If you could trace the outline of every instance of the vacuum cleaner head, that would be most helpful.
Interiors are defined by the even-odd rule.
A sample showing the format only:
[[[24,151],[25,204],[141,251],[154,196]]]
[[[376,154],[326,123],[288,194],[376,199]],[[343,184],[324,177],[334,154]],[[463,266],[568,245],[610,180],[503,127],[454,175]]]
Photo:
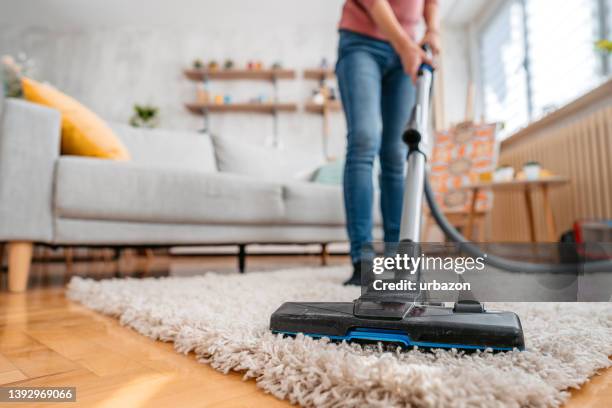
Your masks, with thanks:
[[[376,290],[368,291],[371,281],[370,276],[362,280],[362,296],[353,302],[337,303],[297,303],[291,302],[283,304],[271,317],[270,330],[286,335],[296,335],[300,333],[317,338],[326,337],[335,341],[349,341],[371,343],[392,343],[407,348],[413,347],[458,349],[467,350],[491,349],[495,351],[506,351],[525,348],[520,318],[512,312],[485,311],[483,306],[474,299],[459,301],[451,308],[424,301],[427,293],[381,293],[376,296]],[[440,212],[432,198],[431,188],[426,181],[426,155],[418,146],[428,141],[429,99],[433,77],[433,67],[423,65],[419,70],[416,88],[415,104],[408,128],[404,135],[409,148],[406,167],[411,176],[406,178],[399,238],[404,247],[397,248],[396,252],[418,257],[422,253],[417,243],[420,236],[420,221],[422,217],[422,196],[424,188],[434,216],[443,228],[447,225],[438,216]],[[395,281],[399,282],[406,273],[413,275],[415,271],[394,270]],[[465,238],[459,234],[452,235],[445,231],[455,242],[464,242]],[[417,271],[415,279],[420,280],[420,267],[413,265]],[[385,244],[382,253],[395,252]],[[367,255],[362,259],[371,259]]]
[[[447,349],[509,351],[515,349],[524,350],[524,340],[520,319],[515,313],[503,311],[485,311],[479,302],[459,302],[452,308],[441,305],[393,302],[384,303],[364,302],[359,299],[354,302],[287,302],[280,306],[271,317],[270,329],[275,333],[294,336],[300,333],[316,338],[326,337],[333,341],[344,341],[364,343],[386,343],[400,346],[404,348],[443,348]]]

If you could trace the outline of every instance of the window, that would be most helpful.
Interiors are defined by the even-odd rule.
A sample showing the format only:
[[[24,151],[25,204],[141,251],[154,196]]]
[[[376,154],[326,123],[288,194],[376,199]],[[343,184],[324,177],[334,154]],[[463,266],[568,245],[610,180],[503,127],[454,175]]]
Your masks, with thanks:
[[[527,101],[527,72],[525,68],[525,53],[522,8],[519,1],[505,2],[503,7],[496,13],[480,35],[479,46],[480,50],[484,113],[486,120],[490,122],[503,122],[505,131],[509,129],[515,129],[527,122],[529,118],[529,111]]]
[[[602,61],[594,46],[598,38],[598,26],[597,1],[589,0],[532,0],[525,2],[528,39],[527,44],[529,55],[529,68],[532,87],[531,93],[532,105],[532,118],[536,118],[559,107],[599,84],[602,77]]]
[[[497,121],[505,123],[505,135],[558,108],[601,83],[610,74],[610,58],[597,51],[594,45],[597,40],[609,37],[609,30],[612,13],[612,0],[505,0],[500,7],[486,23],[478,36],[480,66],[484,116],[487,121]]]

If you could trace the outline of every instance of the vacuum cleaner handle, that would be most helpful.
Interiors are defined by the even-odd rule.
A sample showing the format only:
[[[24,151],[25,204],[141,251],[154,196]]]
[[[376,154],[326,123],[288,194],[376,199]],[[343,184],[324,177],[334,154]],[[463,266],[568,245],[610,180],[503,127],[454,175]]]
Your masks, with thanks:
[[[434,71],[434,67],[431,65],[423,62],[419,68],[418,73],[419,76],[425,70],[432,72]],[[429,44],[423,44],[421,48],[424,50],[429,60],[433,59],[433,53],[431,48]]]
[[[418,242],[420,238],[420,225],[422,213],[422,204],[425,180],[426,162],[425,152],[420,147],[421,143],[427,144],[429,137],[429,118],[430,96],[433,78],[433,67],[428,64],[422,64],[419,68],[416,86],[416,97],[411,116],[403,135],[403,140],[408,146],[408,152],[406,170],[406,174],[401,222],[400,227],[400,242]],[[431,50],[426,44],[423,48],[427,54],[431,56]]]
[[[418,148],[419,143],[427,144],[429,140],[429,113],[434,67],[427,63],[422,63],[418,70],[416,86],[416,97],[410,121],[404,133],[404,140],[410,148]],[[431,48],[426,44],[421,46],[430,60],[432,56]]]

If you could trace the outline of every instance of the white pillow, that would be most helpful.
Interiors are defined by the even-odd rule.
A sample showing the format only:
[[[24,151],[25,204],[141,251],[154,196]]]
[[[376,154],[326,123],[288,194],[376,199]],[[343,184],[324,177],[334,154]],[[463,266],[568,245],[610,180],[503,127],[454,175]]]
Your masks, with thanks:
[[[281,150],[266,148],[236,141],[217,136],[212,136],[217,164],[219,171],[224,172],[246,175],[266,180],[284,181],[293,180],[310,181],[314,173],[321,163],[317,162],[313,163],[312,159],[306,159],[300,155]]]

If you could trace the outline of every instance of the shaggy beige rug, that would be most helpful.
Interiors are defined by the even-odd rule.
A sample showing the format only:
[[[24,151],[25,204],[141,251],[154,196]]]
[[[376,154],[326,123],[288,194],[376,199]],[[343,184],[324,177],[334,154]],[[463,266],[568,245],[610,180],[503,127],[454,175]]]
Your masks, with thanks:
[[[517,312],[522,320],[528,351],[497,354],[481,353],[466,355],[452,351],[423,352],[416,350],[405,352],[385,352],[375,347],[363,348],[357,345],[336,344],[304,337],[293,339],[272,335],[268,330],[269,316],[283,301],[349,301],[359,295],[359,288],[342,287],[339,282],[349,274],[347,268],[311,268],[238,275],[207,274],[203,276],[186,278],[130,279],[95,281],[76,277],[69,283],[68,296],[89,308],[119,318],[121,323],[151,338],[172,342],[180,353],[194,352],[200,360],[223,372],[234,370],[244,373],[245,378],[255,378],[260,387],[279,398],[308,407],[379,407],[400,406],[423,407],[557,407],[567,399],[567,387],[578,387],[598,370],[611,365],[608,355],[612,355],[612,304],[541,304],[496,305]]]

